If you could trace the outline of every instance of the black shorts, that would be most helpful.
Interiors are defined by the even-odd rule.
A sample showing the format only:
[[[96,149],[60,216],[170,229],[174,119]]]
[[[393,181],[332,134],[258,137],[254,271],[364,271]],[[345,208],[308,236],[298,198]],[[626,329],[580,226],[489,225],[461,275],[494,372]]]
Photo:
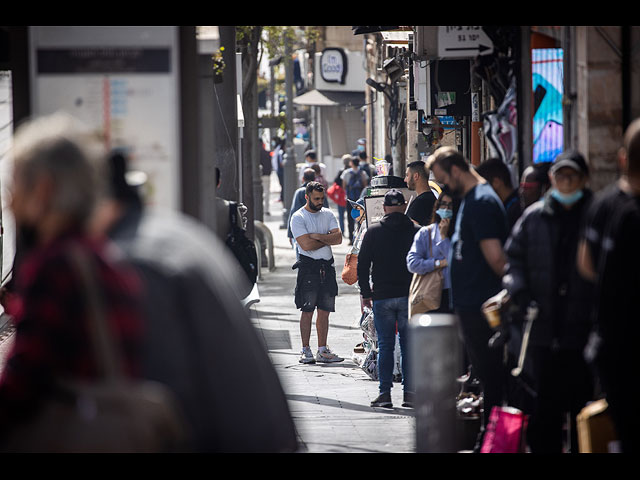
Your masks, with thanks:
[[[317,308],[324,311],[335,312],[335,294],[329,282],[321,281],[321,277],[320,273],[302,269],[298,271],[298,279],[296,288],[295,299],[296,307],[303,312],[312,312]]]

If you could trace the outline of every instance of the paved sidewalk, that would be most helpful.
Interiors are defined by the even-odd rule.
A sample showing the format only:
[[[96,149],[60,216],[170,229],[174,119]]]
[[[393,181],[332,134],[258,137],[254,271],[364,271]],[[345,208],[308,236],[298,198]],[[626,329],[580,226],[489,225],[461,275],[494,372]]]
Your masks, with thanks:
[[[289,244],[285,229],[280,229],[282,215],[265,217],[265,224],[273,234],[276,270],[270,272],[263,267],[262,278],[258,283],[260,302],[251,306],[251,317],[262,336],[281,380],[298,433],[302,452],[326,453],[331,452],[382,452],[407,453],[415,451],[415,422],[413,409],[402,407],[402,385],[395,382],[392,391],[394,409],[372,408],[369,403],[378,396],[378,382],[370,379],[352,358],[354,345],[362,341],[362,332],[357,324],[360,318],[360,303],[358,291],[341,281],[340,274],[348,247],[348,239],[344,239],[342,245],[333,248],[339,287],[335,313],[330,315],[328,343],[331,350],[346,359],[341,363],[303,365],[298,362],[301,346],[299,327],[299,313],[293,299],[297,271],[291,269],[296,256]],[[317,345],[314,317],[310,348],[316,353]],[[279,204],[274,202],[270,211],[278,211]]]

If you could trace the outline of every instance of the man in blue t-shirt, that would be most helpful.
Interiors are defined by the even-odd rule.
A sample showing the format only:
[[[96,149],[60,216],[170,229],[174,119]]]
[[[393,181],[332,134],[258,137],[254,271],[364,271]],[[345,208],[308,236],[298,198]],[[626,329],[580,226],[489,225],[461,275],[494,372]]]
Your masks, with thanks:
[[[488,423],[492,407],[502,405],[504,391],[504,369],[501,349],[490,349],[488,343],[494,332],[490,328],[481,311],[482,303],[502,290],[501,281],[506,263],[503,246],[508,234],[506,215],[502,202],[490,185],[471,167],[465,157],[453,147],[441,147],[428,159],[428,167],[433,173],[436,181],[447,186],[455,196],[461,200],[451,245],[450,269],[453,305],[458,318],[467,353],[475,373],[482,383],[484,399],[484,427]],[[484,428],[480,432],[476,449],[480,448],[484,433]]]

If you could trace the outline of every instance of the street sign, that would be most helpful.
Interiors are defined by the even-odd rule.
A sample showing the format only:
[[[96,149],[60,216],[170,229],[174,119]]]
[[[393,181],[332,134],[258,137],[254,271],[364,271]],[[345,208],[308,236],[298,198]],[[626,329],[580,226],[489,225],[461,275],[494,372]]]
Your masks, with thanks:
[[[481,26],[438,26],[438,54],[440,58],[473,58],[479,55],[487,55],[493,53],[493,43],[484,31]]]

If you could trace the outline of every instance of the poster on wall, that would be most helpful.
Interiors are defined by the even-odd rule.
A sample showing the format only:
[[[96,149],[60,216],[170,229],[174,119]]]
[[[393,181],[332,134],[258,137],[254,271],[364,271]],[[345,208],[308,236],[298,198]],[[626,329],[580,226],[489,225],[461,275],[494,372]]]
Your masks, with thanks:
[[[558,48],[551,49],[532,49],[532,56],[533,119],[533,163],[552,162],[563,149],[563,112],[562,107],[563,85],[563,50]]]
[[[64,111],[84,122],[103,136],[107,148],[123,150],[130,158],[130,169],[145,172],[147,180],[143,191],[146,203],[176,210],[180,207],[179,127],[177,53],[177,27],[30,27],[31,69],[33,81],[32,101],[34,114],[48,114],[58,111]]]

